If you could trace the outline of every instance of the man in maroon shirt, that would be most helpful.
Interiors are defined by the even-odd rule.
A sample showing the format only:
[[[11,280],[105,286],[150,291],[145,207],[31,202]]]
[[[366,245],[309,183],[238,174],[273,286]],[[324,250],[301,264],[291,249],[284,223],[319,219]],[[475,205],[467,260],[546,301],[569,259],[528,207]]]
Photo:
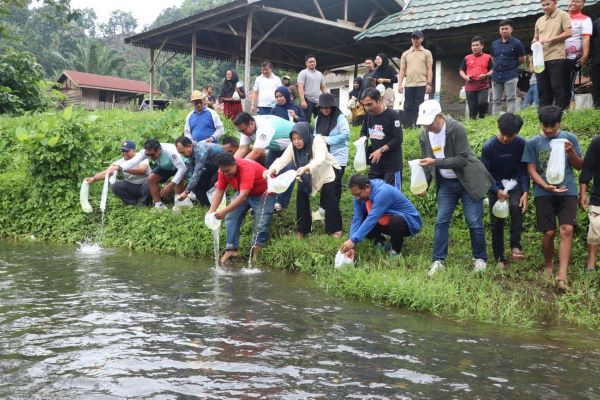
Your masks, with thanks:
[[[225,218],[226,238],[226,250],[221,259],[221,263],[225,263],[229,259],[238,256],[238,251],[240,228],[249,209],[253,210],[255,220],[253,225],[252,260],[255,261],[261,248],[265,245],[269,237],[269,230],[275,202],[275,196],[267,195],[267,183],[263,175],[265,168],[255,161],[246,159],[235,159],[231,153],[221,153],[217,159],[217,165],[219,169],[215,192],[208,213],[215,213],[215,217],[220,220]],[[230,204],[221,210],[217,210],[229,185],[237,192]]]
[[[489,98],[489,80],[493,73],[493,62],[491,56],[483,52],[484,42],[481,36],[476,36],[471,39],[471,46],[472,54],[467,55],[462,62],[459,73],[461,78],[465,80],[465,89],[469,111],[469,115],[471,119],[484,118],[487,113],[489,105],[488,96]]]

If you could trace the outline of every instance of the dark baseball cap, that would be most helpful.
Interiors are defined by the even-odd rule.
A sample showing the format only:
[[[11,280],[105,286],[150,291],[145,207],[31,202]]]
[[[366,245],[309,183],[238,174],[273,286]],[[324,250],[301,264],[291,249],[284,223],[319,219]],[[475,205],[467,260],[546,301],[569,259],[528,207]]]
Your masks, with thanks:
[[[424,38],[424,35],[422,31],[420,30],[414,30],[411,34],[411,38],[416,37],[420,38]]]
[[[135,149],[136,147],[134,142],[132,141],[124,141],[121,145],[121,151],[123,152],[127,152],[132,149]]]

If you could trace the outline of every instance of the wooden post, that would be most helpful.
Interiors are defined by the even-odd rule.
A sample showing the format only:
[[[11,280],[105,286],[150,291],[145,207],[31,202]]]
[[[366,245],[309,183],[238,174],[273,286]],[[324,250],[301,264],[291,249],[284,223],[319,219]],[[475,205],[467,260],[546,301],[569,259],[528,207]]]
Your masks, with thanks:
[[[196,55],[197,37],[196,32],[192,32],[192,39],[191,60],[191,89],[192,93],[195,89],[196,69]]]
[[[347,21],[348,19],[348,0],[344,0],[344,20]]]
[[[251,65],[251,59],[252,37],[252,33],[253,15],[251,11],[247,17],[245,49],[244,74],[244,86],[246,93],[250,93],[250,85],[251,79],[250,75]],[[246,100],[246,111],[249,111],[249,104]]]
[[[154,93],[153,95],[154,87],[154,49],[150,49],[150,61],[151,65],[150,72],[150,93],[149,106],[149,110],[152,111],[153,109],[153,103],[154,97],[153,99]]]

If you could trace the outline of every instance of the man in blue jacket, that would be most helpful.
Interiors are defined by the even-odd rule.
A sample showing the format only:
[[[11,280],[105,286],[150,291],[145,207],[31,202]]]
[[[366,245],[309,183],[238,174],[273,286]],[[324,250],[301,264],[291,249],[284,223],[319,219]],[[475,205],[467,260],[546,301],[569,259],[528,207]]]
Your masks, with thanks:
[[[356,174],[350,178],[348,186],[354,198],[353,204],[354,210],[350,231],[350,238],[343,243],[341,251],[352,258],[356,244],[367,238],[371,239],[376,245],[387,246],[384,242],[383,234],[390,236],[390,257],[399,254],[402,248],[404,237],[412,236],[419,232],[422,222],[420,215],[412,203],[399,190],[379,179],[370,179],[365,175]]]

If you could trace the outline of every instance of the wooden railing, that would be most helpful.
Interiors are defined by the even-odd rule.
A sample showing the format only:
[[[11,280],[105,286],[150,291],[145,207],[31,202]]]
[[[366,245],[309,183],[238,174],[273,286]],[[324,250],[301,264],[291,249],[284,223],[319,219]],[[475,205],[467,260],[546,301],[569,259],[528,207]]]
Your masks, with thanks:
[[[119,103],[105,102],[89,100],[84,100],[82,103],[85,109],[89,110],[106,109],[124,109],[132,111],[135,111],[139,109],[139,106],[137,104],[127,103]]]

